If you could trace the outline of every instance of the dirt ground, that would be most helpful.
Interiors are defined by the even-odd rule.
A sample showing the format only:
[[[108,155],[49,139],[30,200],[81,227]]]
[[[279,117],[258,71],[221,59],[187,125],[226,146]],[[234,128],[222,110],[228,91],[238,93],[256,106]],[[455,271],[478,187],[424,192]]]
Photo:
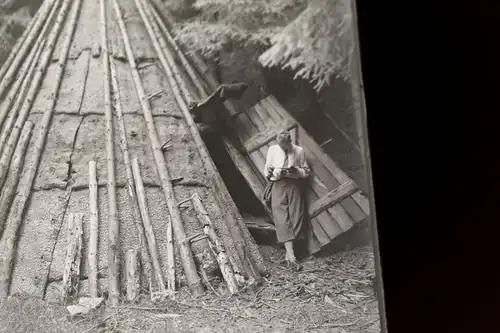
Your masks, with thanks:
[[[0,305],[0,332],[62,332],[80,333],[97,332],[176,332],[185,333],[248,332],[284,333],[289,332],[314,332],[361,333],[380,332],[378,309],[374,287],[374,262],[372,249],[367,246],[348,251],[311,259],[303,263],[303,271],[293,272],[283,266],[284,252],[275,246],[261,246],[261,250],[270,268],[271,274],[258,285],[242,291],[238,295],[228,296],[218,285],[218,281],[212,281],[211,287],[202,298],[193,298],[181,290],[174,300],[168,300],[158,304],[152,304],[145,298],[133,304],[124,304],[117,308],[108,308],[104,306],[83,317],[70,318],[64,306],[49,304],[37,299],[11,298]]]

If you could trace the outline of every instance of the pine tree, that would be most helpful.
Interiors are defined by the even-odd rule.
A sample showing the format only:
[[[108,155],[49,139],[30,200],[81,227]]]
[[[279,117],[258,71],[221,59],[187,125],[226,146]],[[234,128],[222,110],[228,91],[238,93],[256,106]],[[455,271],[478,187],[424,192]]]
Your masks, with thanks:
[[[296,74],[296,78],[307,79],[315,84],[315,89],[319,91],[334,76],[349,79],[349,68],[352,49],[351,5],[350,0],[205,0],[177,1],[166,1],[163,6],[177,18],[181,18],[175,26],[174,32],[176,38],[188,48],[200,51],[205,57],[214,58],[227,44],[242,46],[257,45],[268,49],[258,58],[262,65],[268,67],[279,67],[283,69],[292,69]]]

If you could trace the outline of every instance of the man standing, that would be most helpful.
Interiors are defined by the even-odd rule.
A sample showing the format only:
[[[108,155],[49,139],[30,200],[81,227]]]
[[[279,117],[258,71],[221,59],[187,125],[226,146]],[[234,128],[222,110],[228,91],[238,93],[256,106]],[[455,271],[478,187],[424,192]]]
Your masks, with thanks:
[[[287,130],[281,130],[276,137],[277,145],[271,146],[268,150],[264,172],[267,179],[272,182],[271,197],[271,205],[273,218],[276,229],[277,237],[279,243],[284,243],[286,250],[286,255],[285,259],[287,264],[297,269],[301,268],[296,259],[294,249],[294,241],[302,236],[301,233],[304,223],[306,210],[306,205],[302,181],[310,175],[310,169],[306,161],[304,149],[292,143],[291,136]]]

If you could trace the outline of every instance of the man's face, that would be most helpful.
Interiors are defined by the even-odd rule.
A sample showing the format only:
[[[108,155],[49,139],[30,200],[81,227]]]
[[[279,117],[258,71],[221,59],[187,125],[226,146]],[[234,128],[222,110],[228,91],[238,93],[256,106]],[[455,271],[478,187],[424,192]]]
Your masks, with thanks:
[[[280,139],[278,143],[281,148],[285,151],[289,151],[291,147],[291,142],[289,140],[283,139],[281,141]]]

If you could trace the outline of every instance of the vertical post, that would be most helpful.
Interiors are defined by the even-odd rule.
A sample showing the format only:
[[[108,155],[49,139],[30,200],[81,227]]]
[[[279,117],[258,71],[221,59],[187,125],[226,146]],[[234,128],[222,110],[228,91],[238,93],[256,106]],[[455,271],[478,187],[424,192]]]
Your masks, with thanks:
[[[81,253],[83,237],[82,224],[83,218],[83,214],[77,213],[70,213],[68,217],[68,234],[66,256],[64,270],[63,269],[62,295],[63,301],[67,301],[70,296],[74,295],[78,292],[78,288],[80,277],[80,271]]]
[[[97,272],[98,272],[97,263],[98,225],[98,192],[96,162],[94,161],[89,161],[89,200],[90,216],[89,220],[90,224],[89,247],[88,259],[89,263],[88,265],[89,293],[91,297],[97,297],[98,293]]]
[[[126,253],[126,273],[127,279],[126,300],[130,302],[135,301],[139,294],[139,266],[138,253],[137,249],[129,249]]]

